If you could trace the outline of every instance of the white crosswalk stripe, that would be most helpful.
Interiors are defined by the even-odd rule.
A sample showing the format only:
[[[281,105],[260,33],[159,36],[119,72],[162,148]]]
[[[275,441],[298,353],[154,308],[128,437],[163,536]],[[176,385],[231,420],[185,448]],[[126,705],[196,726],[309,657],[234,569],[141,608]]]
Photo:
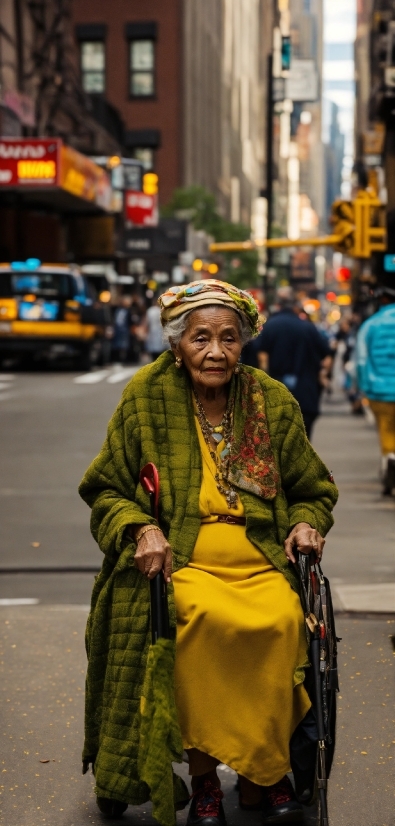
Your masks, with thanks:
[[[136,374],[136,372],[140,369],[139,365],[134,367],[127,368],[120,370],[118,370],[113,373],[107,378],[107,382],[111,384],[123,381],[131,377]]]
[[[132,377],[140,369],[140,365],[131,367],[123,367],[119,365],[115,365],[110,369],[96,370],[73,378],[73,382],[77,384],[95,384],[103,381],[107,381],[107,383],[113,384],[124,381]]]
[[[3,373],[5,374],[0,374],[0,402],[10,400],[13,396],[13,392],[8,392],[14,388],[13,382],[15,379],[15,375],[11,374]]]
[[[74,383],[79,384],[93,384],[98,383],[104,380],[109,374],[110,370],[107,369],[103,370],[93,371],[73,378]]]

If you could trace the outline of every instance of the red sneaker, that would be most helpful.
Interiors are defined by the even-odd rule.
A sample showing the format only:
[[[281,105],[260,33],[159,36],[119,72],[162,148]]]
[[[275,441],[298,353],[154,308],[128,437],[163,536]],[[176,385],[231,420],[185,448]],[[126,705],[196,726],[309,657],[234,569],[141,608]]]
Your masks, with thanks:
[[[187,826],[226,826],[226,820],[222,804],[223,792],[209,780],[206,780],[196,791],[193,795],[187,821]]]
[[[303,820],[303,807],[297,800],[291,783],[286,774],[279,782],[271,786],[263,787],[263,822],[264,826],[271,824],[281,824],[296,823]]]

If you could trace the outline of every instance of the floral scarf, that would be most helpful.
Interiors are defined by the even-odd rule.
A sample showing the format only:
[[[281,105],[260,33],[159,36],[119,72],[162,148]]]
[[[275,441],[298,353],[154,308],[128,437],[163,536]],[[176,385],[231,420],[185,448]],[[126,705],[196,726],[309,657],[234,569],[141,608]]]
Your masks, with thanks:
[[[231,391],[235,396],[235,431],[230,451],[228,479],[231,484],[265,499],[274,499],[279,489],[279,473],[276,466],[271,444],[265,409],[265,402],[261,387],[252,373],[246,371],[240,365],[240,374],[233,379],[233,387]]]

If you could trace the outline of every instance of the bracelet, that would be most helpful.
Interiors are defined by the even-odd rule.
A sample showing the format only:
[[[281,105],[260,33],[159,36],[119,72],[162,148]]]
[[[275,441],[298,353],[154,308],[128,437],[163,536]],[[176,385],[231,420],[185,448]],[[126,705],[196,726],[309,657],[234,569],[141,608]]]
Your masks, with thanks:
[[[136,543],[138,543],[145,533],[152,530],[161,532],[161,529],[157,526],[153,525],[150,525],[143,527],[138,533],[135,538]]]

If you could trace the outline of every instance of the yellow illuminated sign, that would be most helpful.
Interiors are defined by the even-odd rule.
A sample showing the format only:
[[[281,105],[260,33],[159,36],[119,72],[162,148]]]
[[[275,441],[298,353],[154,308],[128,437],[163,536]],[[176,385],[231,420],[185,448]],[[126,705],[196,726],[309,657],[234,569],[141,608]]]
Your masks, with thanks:
[[[17,164],[17,174],[19,179],[37,180],[40,179],[54,179],[56,175],[56,164],[54,160],[19,160]]]
[[[76,169],[72,168],[69,168],[66,175],[63,187],[65,189],[71,193],[78,196],[83,196],[86,184],[86,176]]]

